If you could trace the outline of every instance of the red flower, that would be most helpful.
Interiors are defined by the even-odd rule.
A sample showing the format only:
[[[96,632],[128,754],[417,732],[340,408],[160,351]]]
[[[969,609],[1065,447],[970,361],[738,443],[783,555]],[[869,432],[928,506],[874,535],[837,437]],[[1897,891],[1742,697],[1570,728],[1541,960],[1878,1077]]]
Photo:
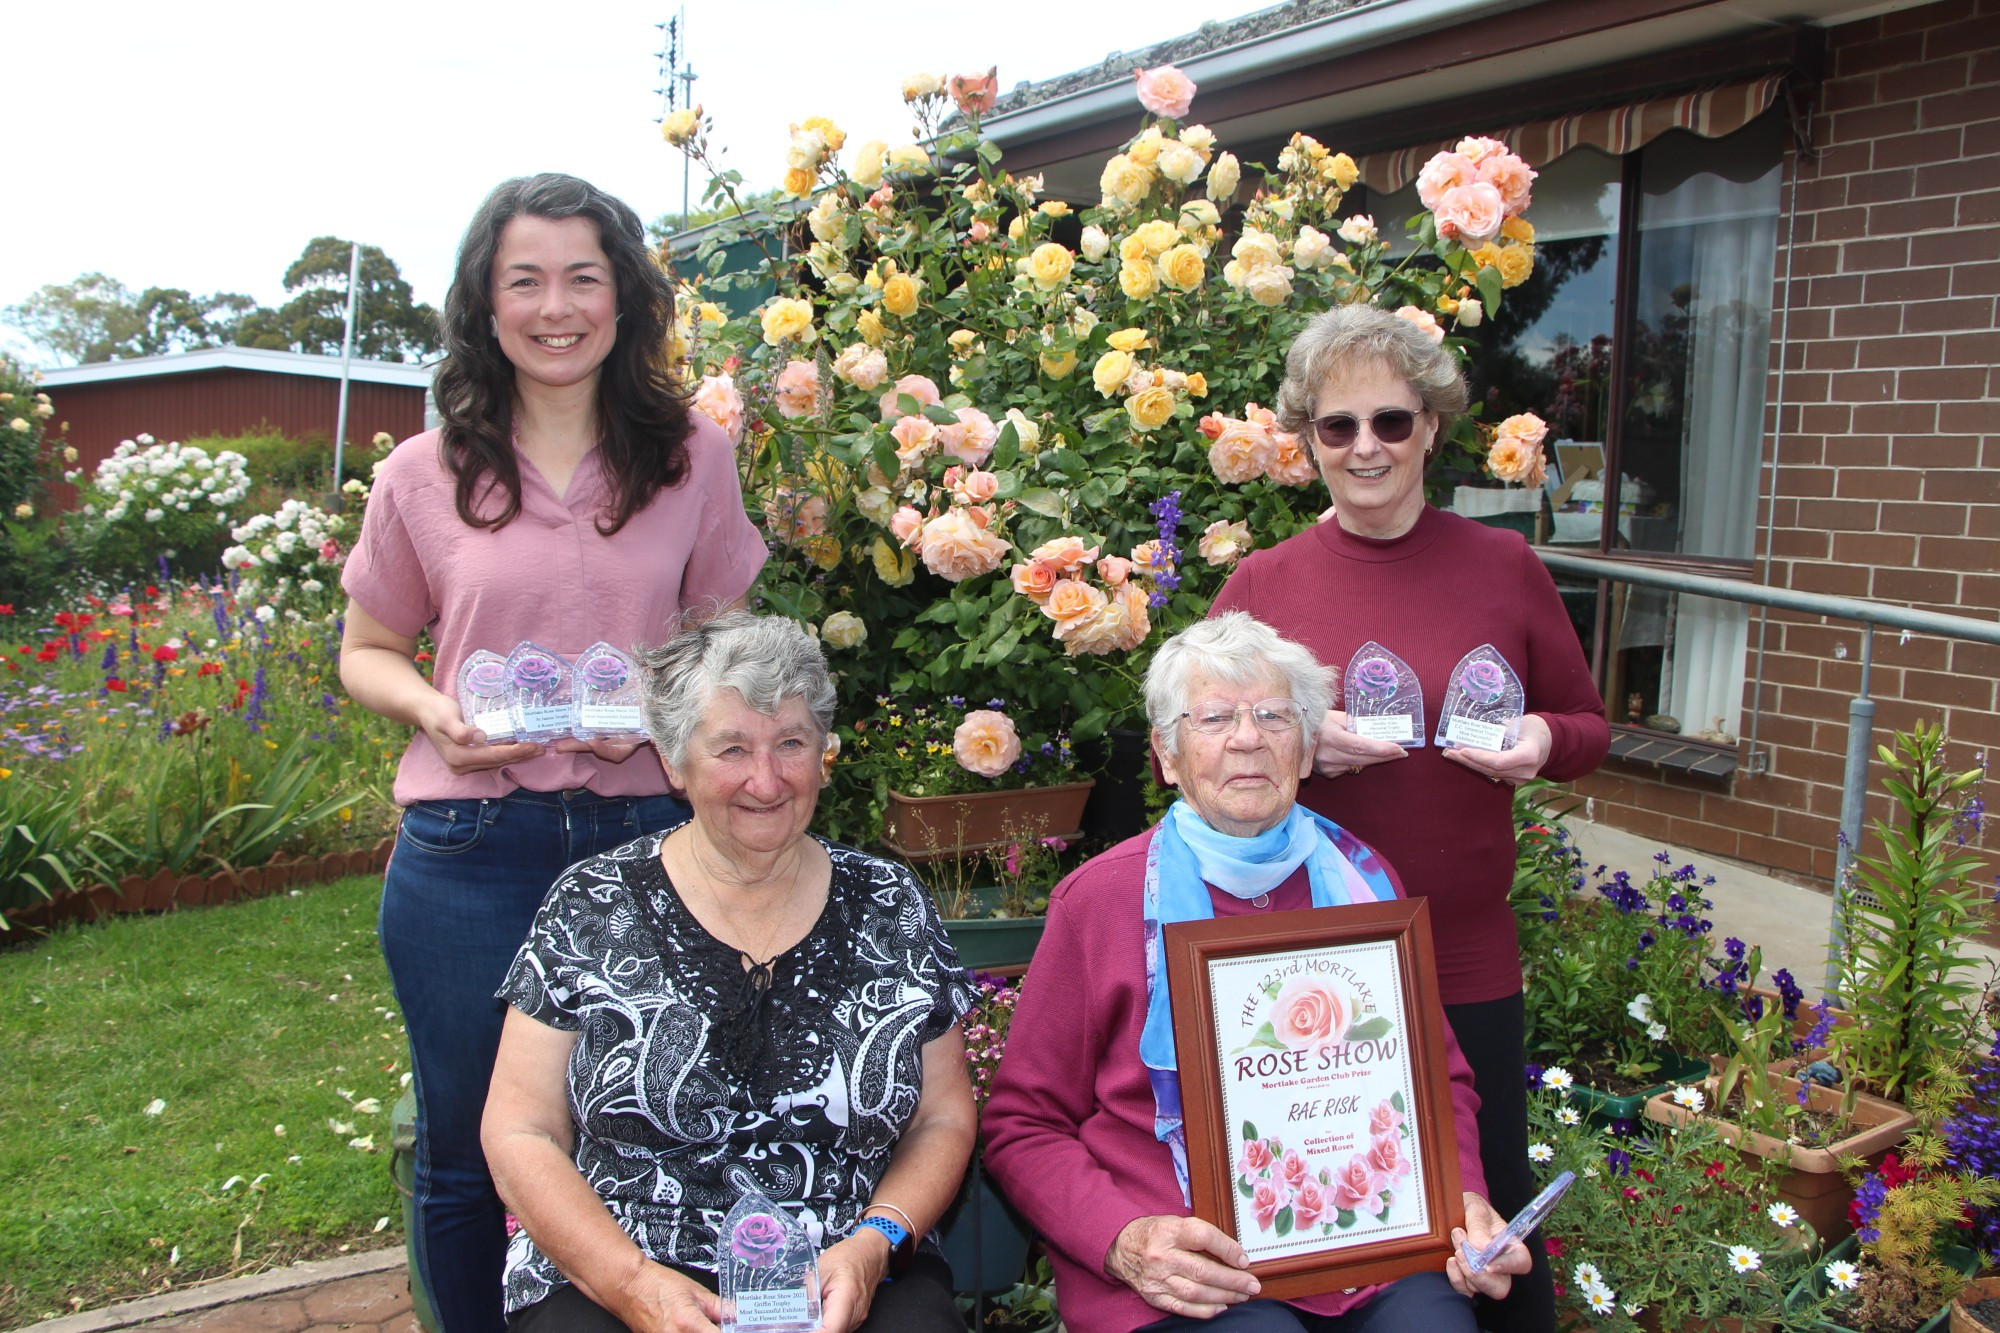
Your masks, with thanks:
[[[1553,1259],[1561,1258],[1565,1252],[1565,1244],[1560,1238],[1553,1236],[1545,1236],[1543,1244],[1546,1254]]]
[[[163,644],[155,649],[152,654],[152,659],[157,662],[168,663],[177,660],[179,653],[173,646]]]
[[[15,614],[15,609],[12,604],[0,603],[0,615],[9,616]]]
[[[200,665],[196,673],[198,677],[218,675],[222,672],[220,664],[212,662],[205,662]]]
[[[51,643],[45,645],[35,656],[37,661],[45,663],[51,663],[57,660],[59,650],[55,644]]]
[[[145,595],[148,597],[154,597],[158,596],[159,591],[157,587],[153,585],[147,585],[145,588]]]
[[[1654,1175],[1648,1170],[1641,1168],[1633,1168],[1632,1174],[1649,1184],[1654,1183],[1655,1179]]]
[[[428,652],[421,652],[415,653],[414,660],[418,663],[425,663],[433,660],[433,655]]]
[[[67,629],[71,628],[76,622],[75,616],[69,612],[57,612],[54,617],[54,623],[58,628]]]
[[[121,693],[126,692],[128,687],[124,681],[115,677],[107,679],[105,687],[108,691]]]
[[[1725,1175],[1725,1167],[1721,1161],[1713,1161],[1704,1168],[1704,1177],[1713,1180],[1722,1180]]]

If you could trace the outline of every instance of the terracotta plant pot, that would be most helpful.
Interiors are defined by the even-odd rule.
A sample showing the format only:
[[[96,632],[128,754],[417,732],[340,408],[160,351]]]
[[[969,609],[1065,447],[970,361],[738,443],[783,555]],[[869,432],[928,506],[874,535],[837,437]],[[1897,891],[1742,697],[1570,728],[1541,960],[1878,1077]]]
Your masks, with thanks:
[[[2000,1277],[1984,1277],[1971,1279],[1955,1297],[1949,1309],[1949,1333],[2000,1333]],[[1984,1323],[1974,1317],[1973,1308],[1985,1302],[1995,1302],[1994,1312]]]
[[[1794,1206],[1825,1243],[1850,1235],[1847,1213],[1854,1191],[1841,1173],[1838,1160],[1845,1155],[1865,1158],[1874,1167],[1888,1151],[1900,1144],[1916,1123],[1916,1117],[1899,1104],[1863,1094],[1857,1096],[1849,1136],[1823,1147],[1801,1147],[1722,1120],[1714,1120],[1724,1138],[1745,1155],[1779,1161],[1789,1168],[1778,1187],[1780,1197]],[[1673,1102],[1669,1091],[1648,1100],[1645,1118],[1661,1124],[1686,1124],[1697,1118],[1695,1113]],[[1838,1092],[1814,1085],[1808,1105],[1815,1111],[1836,1111],[1842,1098]],[[1793,1078],[1772,1078],[1766,1100],[1795,1100],[1800,1084]],[[1718,1079],[1710,1078],[1702,1084],[1709,1105],[1715,1105]]]
[[[1033,832],[1042,837],[1079,838],[1082,814],[1095,779],[1075,783],[949,796],[911,797],[891,790],[884,820],[883,843],[893,853],[915,863],[950,858],[1002,848],[1013,838]]]

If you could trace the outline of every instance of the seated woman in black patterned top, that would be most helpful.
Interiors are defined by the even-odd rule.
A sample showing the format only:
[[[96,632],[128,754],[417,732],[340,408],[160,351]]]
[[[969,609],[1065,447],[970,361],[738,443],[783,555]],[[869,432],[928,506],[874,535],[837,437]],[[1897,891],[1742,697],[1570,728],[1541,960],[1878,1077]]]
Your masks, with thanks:
[[[717,1228],[743,1192],[728,1177],[743,1170],[819,1245],[825,1330],[961,1330],[947,1265],[925,1237],[954,1196],[974,1143],[975,1117],[958,1022],[973,1000],[928,894],[906,868],[809,835],[835,696],[818,644],[792,622],[735,612],[690,627],[647,655],[646,727],[675,785],[687,792],[692,820],[572,867],[555,884],[499,995],[509,1006],[481,1136],[500,1193],[521,1222],[504,1271],[510,1330],[713,1330],[720,1316],[714,1278]]]

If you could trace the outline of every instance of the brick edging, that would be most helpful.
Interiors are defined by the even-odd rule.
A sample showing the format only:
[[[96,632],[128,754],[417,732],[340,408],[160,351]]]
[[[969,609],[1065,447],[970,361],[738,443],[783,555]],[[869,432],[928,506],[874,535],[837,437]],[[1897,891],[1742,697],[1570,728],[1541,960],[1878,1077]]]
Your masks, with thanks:
[[[24,1327],[16,1333],[97,1333],[134,1327],[167,1317],[191,1314],[229,1304],[283,1294],[336,1281],[383,1272],[404,1266],[405,1251],[393,1246],[322,1260],[309,1261],[244,1277],[225,1279],[60,1317]]]

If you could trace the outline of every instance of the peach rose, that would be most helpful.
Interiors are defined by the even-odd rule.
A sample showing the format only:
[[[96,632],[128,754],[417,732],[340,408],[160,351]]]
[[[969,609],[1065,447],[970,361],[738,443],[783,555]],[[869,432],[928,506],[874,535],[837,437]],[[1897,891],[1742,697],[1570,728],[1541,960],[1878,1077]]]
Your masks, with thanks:
[[[1218,520],[1207,527],[1197,543],[1197,551],[1211,566],[1222,567],[1231,566],[1252,549],[1253,545],[1247,522],[1227,522]]]
[[[1298,436],[1288,432],[1271,431],[1276,448],[1265,472],[1269,479],[1282,485],[1301,487],[1311,485],[1318,477],[1318,470],[1308,450],[1304,448]]]
[[[1352,1016],[1349,1001],[1334,982],[1321,976],[1301,976],[1286,982],[1273,1004],[1272,1022],[1276,1036],[1286,1047],[1297,1050],[1320,1049],[1341,1044]]]
[[[1063,578],[1054,583],[1046,600],[1041,603],[1043,614],[1056,623],[1055,634],[1059,639],[1063,637],[1067,628],[1079,622],[1105,605],[1108,599],[1103,591],[1088,583],[1077,579]]]
[[[1173,563],[1164,556],[1161,543],[1156,540],[1146,542],[1134,547],[1131,553],[1131,558],[1135,571],[1146,577],[1157,577],[1163,573],[1172,572]]]
[[[1022,747],[1015,725],[1005,714],[992,710],[982,709],[968,712],[953,734],[953,754],[960,766],[983,777],[996,778],[1002,775],[1020,758]]]
[[[1393,312],[1399,317],[1413,324],[1424,332],[1435,342],[1442,342],[1445,335],[1444,329],[1430,313],[1410,305],[1406,305]]]
[[[1119,586],[1098,610],[1072,626],[1059,626],[1054,635],[1064,643],[1068,655],[1090,654],[1094,655],[1131,650],[1143,643],[1150,631],[1147,595],[1135,584],[1128,582]]]
[[[800,419],[815,415],[819,402],[819,389],[818,366],[814,361],[790,360],[774,381],[774,399],[779,412],[788,419]]]
[[[1115,588],[1126,583],[1133,569],[1132,561],[1113,555],[1101,557],[1097,562],[1096,568],[1099,576],[1107,585]]]
[[[957,582],[989,573],[999,568],[1011,548],[1006,541],[989,531],[973,515],[979,511],[954,509],[925,523],[922,530],[920,551],[926,566],[948,581]]]
[[[1136,90],[1138,98],[1147,111],[1156,116],[1178,120],[1187,114],[1196,91],[1195,82],[1173,65],[1163,65],[1150,70],[1136,72]]]
[[[1503,199],[1498,189],[1482,180],[1447,190],[1440,198],[1435,210],[1439,235],[1466,244],[1477,244],[1497,235],[1505,216]]]
[[[1334,1209],[1351,1211],[1379,1217],[1386,1205],[1380,1194],[1384,1184],[1369,1165],[1364,1154],[1357,1153],[1341,1168],[1334,1181],[1331,1201]]]
[[[890,518],[889,527],[891,532],[903,546],[914,549],[920,542],[924,518],[915,508],[906,505],[898,508]]]
[[[941,449],[973,467],[983,464],[992,452],[999,431],[990,418],[980,410],[968,407],[956,410],[958,424],[939,428],[937,436]]]
[[[997,101],[997,65],[982,75],[953,75],[948,82],[948,89],[959,110],[969,116],[990,111]]]
[[[907,394],[913,397],[921,407],[938,405],[941,400],[940,392],[934,382],[924,376],[912,374],[901,377],[890,390],[882,395],[879,405],[883,422],[893,422],[903,415],[898,402],[900,395]]]
[[[1478,168],[1481,180],[1495,187],[1501,196],[1506,213],[1511,217],[1525,211],[1530,205],[1532,181],[1539,175],[1522,158],[1504,151],[1479,160]]]
[[[1371,1136],[1392,1132],[1404,1122],[1404,1115],[1396,1110],[1392,1102],[1385,1099],[1371,1111],[1369,1119],[1369,1129]]]
[[[1308,1174],[1294,1188],[1292,1199],[1295,1232],[1314,1226],[1322,1220],[1329,1208],[1329,1200],[1326,1191],[1317,1180]]]
[[[1017,594],[1027,597],[1040,605],[1045,605],[1057,582],[1056,571],[1040,561],[1030,560],[1010,567],[1010,579]]]
[[[965,473],[953,488],[954,500],[961,504],[977,504],[993,499],[999,488],[999,479],[996,474],[976,468]]]
[[[886,377],[886,358],[882,352],[863,343],[848,345],[835,359],[832,366],[835,375],[863,391],[871,391],[878,387]]]
[[[1263,476],[1276,455],[1276,445],[1269,431],[1256,424],[1224,418],[1224,429],[1209,447],[1209,462],[1218,479],[1230,484],[1243,484]]]
[[[1048,541],[1030,552],[1030,559],[1046,564],[1062,574],[1073,574],[1083,566],[1097,560],[1101,548],[1086,546],[1082,539],[1074,536],[1065,536]]]
[[[1453,150],[1459,155],[1476,164],[1480,164],[1494,155],[1507,153],[1506,145],[1501,141],[1485,136],[1469,136],[1460,140]]]
[[[1338,228],[1337,233],[1342,239],[1352,244],[1360,245],[1371,244],[1379,238],[1372,215],[1358,214],[1345,219]]]
[[[1426,209],[1435,212],[1443,195],[1449,190],[1473,183],[1480,178],[1477,165],[1462,155],[1450,152],[1440,152],[1432,157],[1418,175],[1417,184],[1420,201]]]
[[[1278,1212],[1289,1203],[1288,1193],[1279,1182],[1268,1179],[1258,1180],[1254,1188],[1252,1202],[1255,1216],[1260,1229],[1270,1229]]]
[[[716,423],[733,443],[741,441],[744,422],[743,401],[734,384],[731,375],[725,374],[704,376],[692,399],[693,408]]]
[[[926,418],[918,415],[907,415],[897,419],[889,432],[896,443],[898,456],[906,467],[913,466],[927,453],[938,437],[938,427]]]
[[[1411,1174],[1411,1163],[1404,1151],[1400,1136],[1393,1131],[1374,1135],[1367,1157],[1368,1164],[1378,1175],[1385,1185],[1394,1185]]]
[[[1486,463],[1489,472],[1503,482],[1528,486],[1539,485],[1546,475],[1545,461],[1539,445],[1521,437],[1499,434],[1490,447]]]
[[[1498,424],[1496,431],[1497,435],[1518,438],[1530,445],[1542,444],[1548,430],[1547,424],[1538,416],[1532,413],[1523,413],[1508,417]]]

